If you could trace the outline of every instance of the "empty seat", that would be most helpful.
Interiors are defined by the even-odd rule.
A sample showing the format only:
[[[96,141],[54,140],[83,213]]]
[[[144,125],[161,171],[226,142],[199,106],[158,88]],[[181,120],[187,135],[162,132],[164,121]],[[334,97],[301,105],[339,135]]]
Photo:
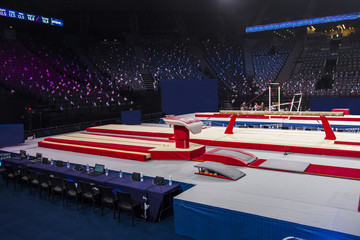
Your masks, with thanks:
[[[33,186],[38,187],[39,187],[39,181],[37,172],[33,171],[35,170],[28,170],[29,174],[29,190],[30,194],[32,194],[32,190]]]
[[[63,179],[56,177],[54,177],[50,176],[50,181],[51,187],[50,185],[52,200],[53,203],[54,201],[54,195],[57,194],[61,195],[62,199],[62,203],[64,207],[64,196],[65,188],[63,183]]]
[[[71,197],[76,199],[76,207],[78,211],[78,205],[79,199],[81,196],[81,189],[78,187],[76,185],[74,181],[64,180],[65,184],[66,198],[66,202],[65,206],[67,207],[68,199],[68,197]]]
[[[119,202],[118,205],[118,222],[120,222],[120,211],[122,211],[131,212],[132,220],[132,228],[134,225],[134,220],[135,208],[140,207],[141,205],[141,203],[136,201],[132,199],[129,193],[126,193],[117,191],[117,197]]]
[[[113,193],[112,188],[109,188],[101,186],[100,185],[101,203],[101,214],[103,217],[103,210],[105,206],[109,206],[110,205],[113,212],[113,217],[115,220],[116,204],[117,200],[117,196]]]
[[[42,173],[38,173],[39,187],[39,198],[41,198],[42,194],[42,192],[43,190],[47,191],[48,195],[48,199],[50,202],[50,185],[51,185],[49,181],[48,176]]]
[[[84,200],[90,200],[92,201],[93,209],[94,214],[95,212],[95,204],[100,195],[100,192],[96,189],[92,187],[94,186],[90,183],[86,182],[81,182],[80,180],[81,193],[82,199],[81,197],[82,205],[82,209],[84,205]]]
[[[12,180],[14,184],[14,192],[16,189],[16,181],[18,181],[20,176],[20,173],[19,172],[15,172],[12,167],[13,166],[7,165],[5,165],[6,173],[6,187],[8,187],[8,184],[9,180]]]

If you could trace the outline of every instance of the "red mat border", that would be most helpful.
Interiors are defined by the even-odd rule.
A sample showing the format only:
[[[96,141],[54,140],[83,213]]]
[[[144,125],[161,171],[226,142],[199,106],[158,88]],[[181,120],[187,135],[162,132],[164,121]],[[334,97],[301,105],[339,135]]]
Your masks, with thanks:
[[[89,148],[85,146],[72,146],[64,145],[60,143],[49,142],[45,141],[41,141],[37,143],[39,147],[42,147],[49,148],[58,150],[69,151],[87,154],[103,156],[118,158],[134,160],[142,161],[146,161],[148,160],[145,155],[146,154],[136,153],[132,153],[120,152],[115,150],[107,149],[97,149]]]
[[[246,167],[255,168],[257,168],[267,170],[279,171],[284,172],[301,173],[314,175],[321,176],[333,177],[349,179],[356,180],[360,180],[360,169],[343,167],[334,166],[322,165],[314,164],[310,164],[304,172],[300,172],[283,170],[278,169],[266,168],[262,168],[260,165],[266,161],[266,159],[259,159],[250,164]]]
[[[163,142],[167,142],[172,143],[176,141],[174,140],[165,139],[155,138],[137,137],[133,136],[119,135],[99,134],[93,133],[88,133],[84,132],[80,134],[90,135],[99,136],[103,136],[119,138],[135,139],[139,140],[152,141]]]
[[[158,133],[154,132],[136,131],[123,130],[105,129],[101,129],[94,127],[90,127],[86,129],[87,132],[91,132],[108,133],[119,134],[132,135],[149,136],[156,137],[169,138],[173,136],[175,134],[171,133]]]
[[[117,150],[132,151],[139,152],[148,153],[150,149],[152,149],[155,147],[150,147],[138,146],[121,144],[109,143],[92,142],[88,141],[72,140],[65,139],[51,138],[45,138],[44,141],[51,142],[62,143],[78,145],[84,146],[97,147],[108,148]]]
[[[308,168],[306,169],[304,173],[311,174],[326,176],[343,178],[360,180],[360,169],[343,167],[333,166],[324,165],[310,164]]]
[[[316,116],[280,116],[276,115],[272,116],[266,115],[237,115],[236,119],[237,118],[241,119],[244,118],[265,119],[269,119],[273,118],[294,120],[319,120],[320,122],[320,117]],[[231,114],[195,114],[195,117],[203,117],[210,118],[208,117],[217,118],[229,118],[233,115]],[[328,121],[350,121],[359,122],[360,118],[356,118],[338,117],[328,117],[329,116],[326,117]]]
[[[337,144],[352,145],[360,145],[360,142],[356,142],[344,141],[336,141],[333,143]]]
[[[199,139],[190,139],[190,142],[205,145],[224,147],[242,148],[249,149],[265,150],[274,151],[284,151],[286,147],[288,153],[289,152],[309,154],[326,155],[335,156],[356,157],[360,157],[360,151],[348,150],[335,149],[321,148],[303,147],[297,146],[290,146],[271,144],[254,143],[238,142],[219,141],[215,140]]]

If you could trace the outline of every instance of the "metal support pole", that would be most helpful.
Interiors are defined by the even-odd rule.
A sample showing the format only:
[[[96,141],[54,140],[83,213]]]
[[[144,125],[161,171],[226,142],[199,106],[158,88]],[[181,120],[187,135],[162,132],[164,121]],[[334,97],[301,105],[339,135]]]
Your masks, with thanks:
[[[278,85],[278,111],[280,111],[280,103],[281,105],[280,100],[280,85]]]
[[[271,111],[271,84],[269,84],[269,111]]]

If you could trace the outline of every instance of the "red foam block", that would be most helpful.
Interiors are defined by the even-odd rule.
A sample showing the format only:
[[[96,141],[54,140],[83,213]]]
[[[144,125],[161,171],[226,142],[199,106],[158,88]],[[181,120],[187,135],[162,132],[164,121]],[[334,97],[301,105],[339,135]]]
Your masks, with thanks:
[[[86,129],[87,132],[94,132],[105,133],[120,134],[133,135],[142,136],[146,136],[159,137],[168,138],[173,136],[173,133],[163,133],[155,132],[137,131],[122,130],[108,129],[104,129],[91,127]]]
[[[320,165],[314,164],[310,164],[310,166],[306,169],[305,173],[312,174],[328,176],[345,178],[354,179],[360,179],[360,169],[342,167],[332,166]]]
[[[89,135],[100,136],[104,136],[118,138],[122,138],[133,139],[149,141],[164,142],[174,142],[174,140],[162,139],[158,138],[140,137],[130,136],[122,135],[118,135],[100,134],[90,133],[82,132],[81,134]],[[172,137],[169,138],[173,138],[173,135]]]
[[[104,156],[120,158],[127,159],[142,161],[146,161],[147,159],[145,155],[145,154],[138,153],[140,154],[132,153],[120,152],[109,149],[99,149],[91,148],[84,146],[76,146],[62,145],[61,143],[43,142],[39,142],[37,146],[42,147],[60,150],[69,151],[87,154]]]
[[[65,139],[51,138],[46,138],[43,140],[51,142],[64,143],[78,145],[87,146],[98,147],[115,149],[127,151],[146,152],[155,147],[150,147],[138,146],[121,144],[107,143],[92,142],[88,141],[72,140]]]
[[[168,159],[175,160],[191,160],[200,156],[205,153],[206,148],[204,147],[206,146],[203,146],[199,148],[194,150],[182,151],[160,151],[152,150],[150,151],[151,155],[151,159],[156,160],[170,160]]]
[[[344,141],[336,141],[333,143],[337,144],[352,145],[360,145],[360,142],[356,142]]]

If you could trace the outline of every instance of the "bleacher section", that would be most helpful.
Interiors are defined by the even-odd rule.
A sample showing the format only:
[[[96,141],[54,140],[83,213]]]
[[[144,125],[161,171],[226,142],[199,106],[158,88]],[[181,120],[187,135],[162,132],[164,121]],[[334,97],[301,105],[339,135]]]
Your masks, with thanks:
[[[73,61],[66,61],[74,57],[73,53],[66,50],[58,46],[43,45],[40,50],[38,45],[31,45],[28,50],[21,42],[13,40],[2,40],[0,43],[1,48],[0,67],[1,83],[17,92],[30,94],[37,96],[55,106],[59,111],[79,109],[87,109],[101,107],[107,108],[113,106],[129,105],[130,106],[134,104],[132,100],[120,95],[119,90],[109,79],[94,75],[83,68],[84,65],[78,65],[78,58]]]
[[[169,42],[154,42],[150,41],[146,43],[145,51],[145,55],[147,59],[146,65],[149,69],[153,76],[154,80],[158,81],[167,80],[194,79],[204,79],[205,75],[201,71],[199,68],[200,65],[198,61],[191,52],[187,42],[177,42],[173,43]]]
[[[139,109],[141,105],[145,106],[142,96],[148,91],[154,91],[160,96],[161,81],[174,80],[193,80],[210,78],[209,72],[219,80],[218,90],[221,108],[241,109],[240,103],[244,102],[252,105],[266,103],[267,99],[263,96],[255,99],[261,93],[274,81],[279,81],[278,77],[281,70],[286,67],[291,75],[290,79],[282,83],[282,88],[290,101],[293,94],[302,92],[307,105],[309,97],[348,96],[352,97],[360,95],[360,56],[360,42],[359,34],[353,34],[347,37],[340,36],[333,38],[322,36],[313,36],[300,42],[293,37],[269,40],[254,40],[250,51],[246,47],[246,41],[238,42],[223,39],[219,37],[196,39],[184,37],[180,39],[155,37],[121,39],[111,38],[86,42],[87,48],[81,49],[75,44],[70,45],[62,38],[18,37],[22,40],[0,40],[0,84],[9,92],[30,96],[48,108],[54,118],[53,111],[69,113],[69,118],[86,113],[115,118],[122,110]],[[178,17],[169,15],[164,18],[170,21],[157,29],[167,35],[176,27]],[[156,20],[147,22],[150,17],[146,15],[135,17],[147,30],[156,29]],[[302,52],[296,61],[287,58],[296,44]],[[245,71],[245,61],[251,61],[254,71]],[[35,126],[52,127],[56,124],[43,125],[39,123]],[[246,76],[247,72],[252,72],[255,76]],[[147,77],[147,89],[143,77]],[[188,20],[187,16],[181,16],[184,21]],[[25,123],[25,129],[32,125]],[[248,53],[245,60],[245,49]],[[207,62],[205,69],[203,62]],[[288,59],[289,64],[284,65]],[[329,63],[333,64],[329,69]]]
[[[274,82],[283,66],[286,60],[294,45],[295,40],[292,38],[285,40],[278,40],[277,42],[263,41],[259,42],[255,47],[252,52],[252,58],[254,66],[255,71],[255,75],[253,81],[253,85],[255,85],[254,93],[258,92],[259,93],[268,87],[270,82]]]
[[[216,73],[218,77],[227,87],[229,89],[235,93],[242,94],[249,94],[249,88],[246,80],[245,73],[243,52],[239,44],[226,44],[214,43],[210,41],[206,41],[201,43],[202,48],[205,56],[207,60]]]
[[[340,41],[339,48],[333,48],[333,40],[323,37],[319,37],[313,40],[308,40],[301,57],[299,58],[298,62],[302,62],[301,67],[298,73],[294,73],[288,81],[283,84],[283,88],[288,95],[301,92],[306,96],[318,97],[331,96],[358,96],[360,83],[359,81],[360,69],[360,57],[359,59],[360,47],[359,36],[355,34],[355,35],[339,39],[336,41]],[[321,88],[321,84],[318,85],[325,73],[330,76],[330,88]],[[334,70],[329,72],[326,70],[325,65],[327,59],[333,59],[337,62]]]
[[[145,88],[143,80],[140,71],[140,64],[136,57],[132,46],[123,43],[117,42],[102,42],[102,43],[94,45],[89,46],[88,55],[92,61],[100,70],[102,72],[111,78],[108,85],[112,85],[116,89],[144,90]]]

